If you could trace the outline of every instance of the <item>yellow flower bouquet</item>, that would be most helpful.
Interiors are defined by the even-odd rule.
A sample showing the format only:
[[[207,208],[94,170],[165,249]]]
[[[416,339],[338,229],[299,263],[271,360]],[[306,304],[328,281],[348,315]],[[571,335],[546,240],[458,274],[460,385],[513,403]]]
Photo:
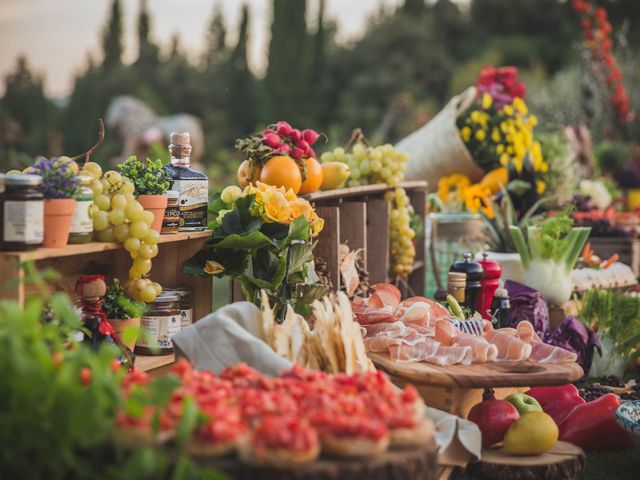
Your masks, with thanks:
[[[243,189],[232,185],[212,197],[209,205],[211,237],[204,248],[186,262],[183,268],[187,275],[224,277],[228,276],[239,281],[246,299],[259,305],[261,301],[260,290],[266,290],[271,304],[280,313],[284,312],[286,304],[291,304],[298,313],[306,314],[311,302],[326,295],[326,288],[319,283],[313,267],[313,249],[316,243],[314,239],[323,229],[324,223],[310,203],[290,190],[258,182]]]

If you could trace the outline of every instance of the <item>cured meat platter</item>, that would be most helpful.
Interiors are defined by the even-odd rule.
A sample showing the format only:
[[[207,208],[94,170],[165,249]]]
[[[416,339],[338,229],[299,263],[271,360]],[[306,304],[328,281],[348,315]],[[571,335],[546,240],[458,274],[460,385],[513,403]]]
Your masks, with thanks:
[[[462,388],[513,387],[548,385],[558,385],[576,381],[583,376],[583,369],[575,362],[554,363],[542,363],[527,361],[505,361],[464,365],[459,364],[446,366],[422,362],[402,362],[391,360],[388,354],[370,352],[368,355],[375,365],[394,377],[399,377],[412,383],[432,386]]]

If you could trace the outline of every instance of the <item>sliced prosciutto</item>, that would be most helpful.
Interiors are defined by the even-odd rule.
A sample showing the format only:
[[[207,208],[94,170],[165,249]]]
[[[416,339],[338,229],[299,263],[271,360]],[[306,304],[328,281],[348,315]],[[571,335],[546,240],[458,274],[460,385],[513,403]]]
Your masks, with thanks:
[[[498,350],[496,346],[490,343],[484,338],[479,336],[463,333],[453,324],[447,320],[440,320],[436,326],[436,340],[444,345],[451,346],[455,346],[470,347],[472,352],[472,363],[483,363],[495,361],[498,356]]]
[[[414,345],[410,345],[401,343],[389,346],[389,351],[391,359],[397,361],[422,361],[437,364],[443,366],[458,364],[470,365],[472,362],[472,352],[470,347],[466,346],[445,346],[434,340],[427,339]]]
[[[488,342],[496,346],[498,351],[497,360],[521,361],[529,359],[532,349],[531,345],[520,340],[517,336],[513,334],[512,329],[499,329],[495,330],[488,330],[484,335]]]
[[[536,362],[543,363],[552,363],[575,362],[577,359],[577,354],[556,346],[544,343],[536,333],[532,324],[527,321],[523,321],[518,324],[516,328],[518,336],[521,340],[531,345],[532,351],[529,359]]]

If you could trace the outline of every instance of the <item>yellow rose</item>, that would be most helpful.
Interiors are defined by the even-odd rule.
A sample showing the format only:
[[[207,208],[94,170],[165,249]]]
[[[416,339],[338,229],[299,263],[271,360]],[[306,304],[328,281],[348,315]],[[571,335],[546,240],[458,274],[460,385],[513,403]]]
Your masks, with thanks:
[[[272,189],[262,192],[262,198],[264,202],[264,220],[268,222],[275,222],[289,224],[290,210],[289,204],[283,194],[274,189]]]
[[[290,220],[292,221],[301,216],[304,216],[309,222],[312,216],[313,210],[310,204],[307,200],[301,198],[297,198],[289,204],[290,212]]]
[[[298,198],[294,191],[291,189],[289,189],[285,192],[284,193],[285,199],[290,202],[292,202],[296,200]]]
[[[208,260],[205,264],[204,269],[203,269],[205,273],[213,275],[219,274],[223,272],[224,272],[225,268],[221,264],[217,262],[212,260]]]
[[[324,225],[324,221],[321,217],[317,217],[311,222],[312,236],[312,237],[316,237],[323,229]]]

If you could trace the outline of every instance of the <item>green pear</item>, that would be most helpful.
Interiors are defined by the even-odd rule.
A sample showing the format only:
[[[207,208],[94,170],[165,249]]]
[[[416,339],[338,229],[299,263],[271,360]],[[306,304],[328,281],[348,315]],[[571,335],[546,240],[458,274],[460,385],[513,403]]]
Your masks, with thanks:
[[[541,411],[535,411],[522,414],[508,429],[503,440],[503,446],[506,451],[515,455],[535,455],[543,453],[551,449],[558,440],[559,430],[552,418],[547,414]]]

